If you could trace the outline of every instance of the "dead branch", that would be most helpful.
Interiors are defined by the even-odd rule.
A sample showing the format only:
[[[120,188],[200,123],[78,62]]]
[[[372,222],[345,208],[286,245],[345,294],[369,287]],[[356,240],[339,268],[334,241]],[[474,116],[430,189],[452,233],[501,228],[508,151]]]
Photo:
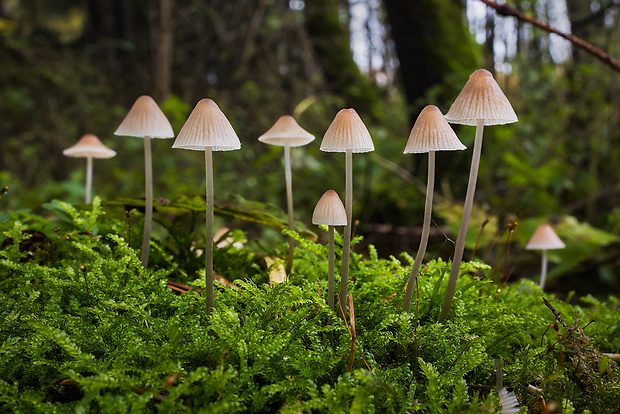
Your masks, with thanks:
[[[555,34],[569,41],[573,44],[589,53],[607,64],[616,72],[620,72],[620,62],[602,50],[580,38],[574,35],[561,32],[557,29],[547,24],[529,16],[523,13],[513,6],[506,4],[498,4],[497,2],[490,0],[479,0],[496,11],[500,15],[510,17],[514,17],[521,21],[529,23],[548,32]]]

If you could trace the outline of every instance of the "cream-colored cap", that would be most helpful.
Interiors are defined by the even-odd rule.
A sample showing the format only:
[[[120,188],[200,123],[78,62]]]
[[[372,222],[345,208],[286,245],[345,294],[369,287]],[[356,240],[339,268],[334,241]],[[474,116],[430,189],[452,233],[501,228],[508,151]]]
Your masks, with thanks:
[[[550,226],[546,224],[543,224],[538,227],[534,233],[526,246],[526,250],[540,250],[561,249],[565,248],[565,245]]]
[[[259,141],[270,145],[295,147],[299,146],[303,146],[313,141],[315,137],[301,127],[292,116],[285,115],[280,117],[276,123],[265,133],[258,138]]]
[[[468,125],[476,125],[478,119],[484,119],[484,125],[494,125],[512,123],[518,120],[516,115],[510,103],[502,91],[490,72],[484,69],[478,69],[471,74],[467,82],[447,113],[446,118],[449,122],[454,123]]]
[[[210,147],[214,151],[223,151],[236,150],[241,148],[241,143],[231,124],[224,114],[213,100],[206,98],[199,101],[180,131],[172,147],[173,148],[196,150],[205,150],[206,147]]]
[[[114,157],[117,152],[107,147],[93,134],[86,134],[74,145],[64,150],[63,151],[63,155],[70,157],[85,158],[97,158],[102,159]]]
[[[432,151],[445,151],[462,150],[466,149],[444,117],[439,108],[433,105],[428,105],[420,113],[412,129],[404,151],[404,153],[424,153]]]
[[[347,222],[346,212],[344,206],[337,193],[333,190],[327,190],[322,196],[315,207],[312,218],[312,223],[316,225],[341,226],[345,226]]]
[[[347,149],[351,149],[353,153],[358,153],[374,151],[374,146],[369,132],[360,117],[354,109],[342,109],[337,114],[325,134],[319,149],[326,152],[346,152]]]
[[[173,130],[168,120],[155,101],[150,96],[144,95],[137,99],[117,130],[113,133],[116,135],[125,136],[159,138],[173,138],[174,134]]]

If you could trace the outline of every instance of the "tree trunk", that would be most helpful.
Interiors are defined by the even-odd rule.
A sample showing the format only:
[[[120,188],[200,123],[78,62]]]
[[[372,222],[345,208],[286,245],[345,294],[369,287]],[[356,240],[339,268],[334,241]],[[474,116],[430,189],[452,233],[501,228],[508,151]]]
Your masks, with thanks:
[[[158,4],[157,29],[153,32],[154,52],[154,74],[153,97],[156,101],[160,103],[166,99],[170,94],[171,90],[173,46],[174,23],[173,12],[174,0],[159,0]]]
[[[420,100],[433,86],[444,82],[447,75],[462,71],[472,72],[481,60],[479,50],[467,28],[462,2],[458,0],[383,0],[386,10],[400,66],[400,72],[407,100],[411,108],[412,124],[423,106]],[[441,104],[457,96],[448,87],[438,98],[442,101],[434,104]]]

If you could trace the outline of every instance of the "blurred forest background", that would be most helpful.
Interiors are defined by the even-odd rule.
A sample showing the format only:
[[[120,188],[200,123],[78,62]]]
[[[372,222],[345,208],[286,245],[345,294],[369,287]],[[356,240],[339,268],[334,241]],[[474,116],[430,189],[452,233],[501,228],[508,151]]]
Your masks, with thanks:
[[[242,150],[215,154],[216,200],[243,199],[285,207],[282,148],[263,145],[256,140],[283,114],[290,114],[317,139],[308,146],[292,150],[296,217],[309,226],[312,210],[323,192],[331,188],[344,195],[344,155],[323,153],[318,149],[324,133],[339,108],[354,107],[370,129],[377,150],[354,156],[354,218],[360,220],[355,231],[369,243],[375,244],[382,256],[418,250],[426,177],[426,155],[402,155],[411,128],[421,108],[434,103],[445,113],[473,70],[481,67],[490,69],[518,113],[519,123],[486,128],[476,201],[467,244],[471,252],[483,227],[475,256],[497,266],[497,278],[538,277],[540,255],[522,249],[537,225],[549,221],[568,245],[564,251],[553,251],[550,288],[560,292],[575,288],[583,293],[620,292],[620,206],[620,75],[604,63],[555,36],[510,17],[502,17],[477,0],[0,0],[0,185],[11,188],[0,204],[1,211],[28,209],[45,214],[41,206],[54,198],[77,204],[83,201],[85,172],[83,160],[62,157],[62,151],[90,132],[119,153],[110,160],[95,160],[94,193],[106,200],[143,197],[143,142],[139,139],[112,135],[137,97],[148,93],[156,99],[177,133],[200,98],[214,98],[241,138]],[[620,57],[620,0],[510,0],[511,4],[528,15],[589,41],[615,57]],[[433,240],[427,257],[451,256],[472,155],[470,149],[455,153],[438,153]],[[172,199],[178,194],[204,194],[204,158],[200,152],[171,150],[172,140],[153,140],[154,197]],[[461,140],[469,148],[473,142],[474,127],[454,127]]]

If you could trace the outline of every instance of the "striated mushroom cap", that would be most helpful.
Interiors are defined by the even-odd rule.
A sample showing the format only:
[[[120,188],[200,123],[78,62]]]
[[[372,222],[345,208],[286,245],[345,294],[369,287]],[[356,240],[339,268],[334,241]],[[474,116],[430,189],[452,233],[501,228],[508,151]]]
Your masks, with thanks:
[[[199,101],[189,116],[178,135],[172,147],[176,148],[194,150],[205,150],[206,147],[210,147],[214,151],[226,151],[240,149],[241,145],[238,137],[229,121],[224,114],[213,100],[206,98]]]
[[[259,141],[270,145],[295,147],[299,146],[303,146],[313,141],[315,137],[300,126],[292,116],[285,115],[280,117],[276,123],[265,133],[258,138]]]
[[[74,145],[64,150],[63,151],[63,155],[70,157],[83,158],[88,158],[86,157],[104,159],[114,157],[117,152],[107,147],[93,134],[86,134],[80,138],[80,140]]]
[[[444,117],[439,108],[433,105],[428,105],[420,113],[412,129],[404,151],[404,153],[423,153],[433,151],[447,151],[462,150],[466,149]]]
[[[145,95],[138,98],[114,134],[124,136],[159,138],[170,138],[174,137],[174,133],[168,120],[151,96]]]
[[[565,244],[561,240],[550,226],[546,224],[543,224],[538,227],[534,233],[526,246],[526,250],[542,250],[561,249],[565,248]]]
[[[326,152],[346,152],[347,149],[351,149],[353,153],[358,153],[374,151],[374,145],[370,133],[357,113],[354,109],[342,109],[337,114],[325,134],[319,149]]]
[[[446,115],[446,119],[452,123],[468,125],[476,125],[478,119],[484,119],[484,125],[494,125],[512,123],[518,120],[516,115],[510,103],[502,91],[490,72],[484,69],[478,69],[471,74],[469,79],[452,105]]]
[[[315,207],[312,218],[312,223],[316,225],[341,226],[345,226],[347,222],[346,212],[344,206],[337,193],[333,190],[327,190],[322,196]]]

